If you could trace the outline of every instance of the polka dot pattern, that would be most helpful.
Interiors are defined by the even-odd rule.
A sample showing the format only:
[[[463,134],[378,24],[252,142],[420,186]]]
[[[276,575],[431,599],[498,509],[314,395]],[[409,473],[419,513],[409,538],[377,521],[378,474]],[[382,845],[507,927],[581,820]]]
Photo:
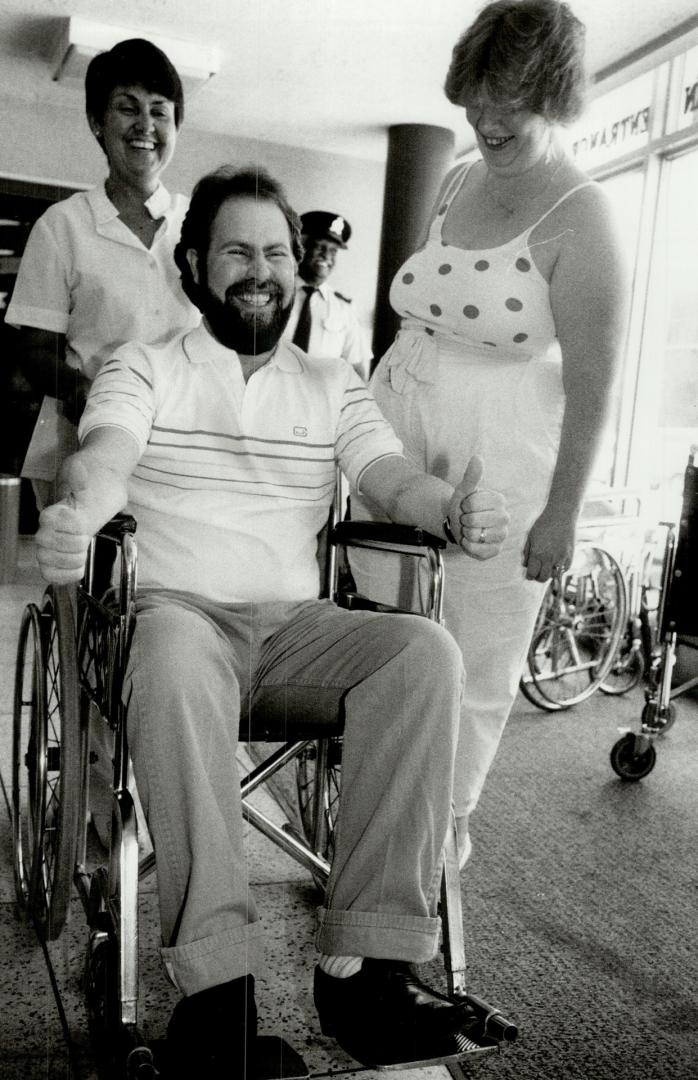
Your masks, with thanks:
[[[524,237],[517,237],[510,242],[491,249],[472,250],[456,248],[443,238],[443,220],[452,202],[449,196],[438,209],[436,218],[423,245],[411,258],[396,279],[395,307],[399,314],[416,322],[427,336],[453,334],[456,341],[494,350],[503,355],[508,351],[521,357],[548,346],[548,339],[554,342],[554,330],[545,283],[532,273],[535,267]]]

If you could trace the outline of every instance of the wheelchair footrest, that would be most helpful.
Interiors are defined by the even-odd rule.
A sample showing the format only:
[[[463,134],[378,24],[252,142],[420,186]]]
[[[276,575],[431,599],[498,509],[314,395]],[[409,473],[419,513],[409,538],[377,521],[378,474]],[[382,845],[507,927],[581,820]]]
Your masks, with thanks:
[[[430,1059],[406,1062],[388,1065],[365,1066],[364,1068],[381,1072],[396,1071],[401,1071],[419,1068],[426,1068],[441,1065],[446,1066],[455,1065],[475,1055],[483,1055],[498,1050],[498,1044],[488,1042],[486,1045],[481,1045],[464,1037],[464,1047],[459,1053]]]
[[[256,1054],[254,1068],[249,1068],[245,1080],[309,1080],[309,1071],[302,1057],[280,1036],[258,1036],[256,1042]],[[157,1066],[156,1071],[152,1075],[160,1080],[171,1080],[173,1064],[168,1057],[166,1040],[153,1040],[150,1044]],[[190,1080],[200,1080],[196,1077],[192,1076]]]
[[[257,1036],[257,1050],[255,1068],[247,1080],[307,1080],[309,1073],[308,1069],[302,1057],[282,1038],[278,1036]]]

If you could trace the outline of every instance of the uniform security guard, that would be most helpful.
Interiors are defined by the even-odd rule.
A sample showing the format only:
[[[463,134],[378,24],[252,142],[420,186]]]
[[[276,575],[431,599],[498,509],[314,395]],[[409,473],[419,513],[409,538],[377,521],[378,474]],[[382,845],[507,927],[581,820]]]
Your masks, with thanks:
[[[365,380],[369,378],[372,353],[361,329],[349,299],[328,287],[327,280],[334,267],[338,249],[346,249],[351,232],[350,224],[342,216],[322,211],[312,211],[301,216],[304,252],[298,271],[299,275],[294,306],[284,337],[298,345],[312,356],[320,358],[345,358]]]

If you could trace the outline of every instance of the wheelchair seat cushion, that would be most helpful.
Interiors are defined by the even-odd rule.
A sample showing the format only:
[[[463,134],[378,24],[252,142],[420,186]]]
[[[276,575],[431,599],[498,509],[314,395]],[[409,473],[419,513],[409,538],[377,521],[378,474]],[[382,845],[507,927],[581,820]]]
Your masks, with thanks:
[[[342,733],[344,725],[344,697],[347,691],[332,687],[309,687],[281,685],[262,687],[242,707],[240,721],[240,740],[245,741],[256,741],[285,742],[338,735]]]

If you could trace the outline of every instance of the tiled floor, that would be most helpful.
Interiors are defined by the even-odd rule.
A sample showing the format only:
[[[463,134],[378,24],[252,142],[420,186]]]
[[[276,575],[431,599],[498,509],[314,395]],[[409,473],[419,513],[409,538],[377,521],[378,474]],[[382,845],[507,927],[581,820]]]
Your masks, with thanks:
[[[26,602],[40,599],[43,589],[34,563],[31,542],[22,540],[16,582],[0,585],[0,770],[3,781],[5,807],[0,807],[0,954],[3,958],[0,982],[0,1080],[87,1080],[97,1076],[89,1044],[81,983],[86,944],[85,920],[79,898],[72,899],[69,923],[58,941],[48,945],[45,955],[32,929],[19,924],[14,901],[11,834],[7,801],[11,776],[12,695],[16,641],[21,613]],[[283,1034],[304,1057],[312,1073],[351,1068],[351,1060],[320,1034],[312,1000],[314,910],[319,897],[307,873],[262,837],[250,831],[249,846],[252,879],[266,921],[269,963],[267,976],[257,988],[262,1031]],[[158,920],[153,880],[143,890],[141,904],[142,937],[141,960],[145,1031],[157,1036],[163,1032],[177,995],[166,980],[157,961]],[[443,1067],[426,1070],[406,1070],[398,1074],[406,1080],[444,1080],[448,1075]],[[264,810],[278,818],[279,810],[267,796]]]

